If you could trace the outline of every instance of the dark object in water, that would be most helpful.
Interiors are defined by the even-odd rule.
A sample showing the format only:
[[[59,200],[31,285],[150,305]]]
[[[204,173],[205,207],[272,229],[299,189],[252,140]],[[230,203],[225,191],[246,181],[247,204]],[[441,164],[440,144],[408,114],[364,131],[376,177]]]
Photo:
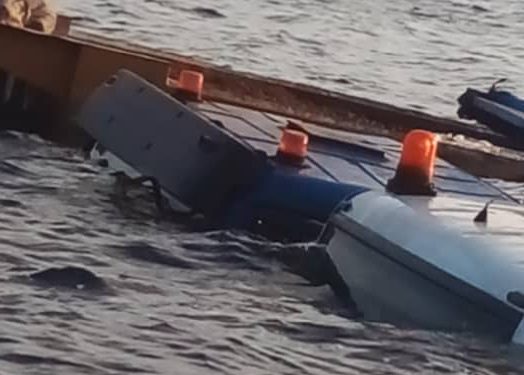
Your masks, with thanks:
[[[225,15],[215,9],[211,8],[200,7],[196,7],[192,9],[193,12],[203,17],[210,18],[225,18]]]
[[[80,289],[97,289],[104,288],[106,285],[103,280],[90,271],[77,267],[71,266],[67,266],[62,268],[51,268],[31,274],[30,278],[48,285],[62,287]]]
[[[487,93],[469,88],[458,98],[459,108],[457,112],[459,118],[466,119],[475,120],[487,126],[494,131],[524,142],[524,100],[509,92],[498,89],[497,84],[506,80],[502,79],[494,83]]]

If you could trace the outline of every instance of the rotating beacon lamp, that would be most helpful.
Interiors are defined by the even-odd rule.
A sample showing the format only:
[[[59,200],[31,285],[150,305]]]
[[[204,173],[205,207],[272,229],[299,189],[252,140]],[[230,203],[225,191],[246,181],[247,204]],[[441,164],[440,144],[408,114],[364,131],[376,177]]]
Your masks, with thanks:
[[[433,183],[434,167],[436,159],[438,140],[438,136],[431,132],[423,130],[412,130],[404,137],[401,157],[394,177],[387,182],[386,190],[392,193],[400,195],[419,195],[436,196],[436,190]]]
[[[189,70],[183,70],[181,71],[177,80],[171,78],[172,73],[170,69],[168,75],[166,84],[169,88],[174,89],[176,95],[183,99],[195,101],[202,101],[202,96],[204,81],[204,75],[200,72]]]
[[[301,165],[307,156],[309,139],[307,134],[298,130],[284,129],[281,136],[277,152],[277,160],[283,163]]]

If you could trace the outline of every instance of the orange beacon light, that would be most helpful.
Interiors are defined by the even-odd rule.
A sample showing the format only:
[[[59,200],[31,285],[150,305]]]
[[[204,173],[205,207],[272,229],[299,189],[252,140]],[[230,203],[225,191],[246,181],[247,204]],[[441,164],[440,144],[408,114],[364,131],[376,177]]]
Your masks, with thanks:
[[[388,181],[387,190],[393,193],[401,195],[428,195],[433,196],[437,194],[433,184],[434,167],[436,160],[438,141],[438,136],[431,132],[423,130],[411,130],[405,137],[403,141],[401,157],[394,177]]]
[[[167,82],[168,87],[174,88],[180,95],[190,100],[202,101],[202,96],[204,81],[204,75],[200,72],[189,70],[182,70],[179,75],[178,80],[168,77]],[[171,74],[171,71],[168,73]]]
[[[277,152],[277,159],[283,162],[293,164],[301,164],[307,156],[309,139],[308,135],[302,131],[289,129],[283,129]]]

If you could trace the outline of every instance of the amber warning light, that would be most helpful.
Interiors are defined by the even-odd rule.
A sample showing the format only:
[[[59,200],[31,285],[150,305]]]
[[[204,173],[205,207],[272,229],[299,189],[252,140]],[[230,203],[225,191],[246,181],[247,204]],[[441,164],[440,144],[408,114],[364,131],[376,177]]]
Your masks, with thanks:
[[[191,100],[202,101],[202,96],[204,81],[204,76],[202,73],[190,70],[182,70],[179,75],[177,80],[171,78],[171,71],[169,74],[167,81],[167,86],[176,90],[176,93],[184,98]]]
[[[302,163],[307,155],[309,138],[307,134],[298,130],[284,129],[281,136],[278,148],[277,155],[279,160],[287,162],[296,163]]]
[[[394,177],[388,181],[387,190],[393,193],[401,195],[428,195],[433,196],[437,194],[433,183],[434,168],[436,159],[438,142],[438,136],[431,132],[423,130],[411,130],[405,137],[403,141],[401,157]]]

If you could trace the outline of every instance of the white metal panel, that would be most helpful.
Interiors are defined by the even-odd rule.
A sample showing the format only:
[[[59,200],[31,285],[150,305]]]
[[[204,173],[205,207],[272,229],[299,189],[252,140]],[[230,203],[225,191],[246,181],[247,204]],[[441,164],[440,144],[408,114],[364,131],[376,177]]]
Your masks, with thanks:
[[[416,256],[484,291],[502,301],[506,301],[506,294],[510,291],[524,289],[524,237],[519,234],[524,232],[524,211],[520,207],[503,204],[494,205],[489,211],[488,224],[484,226],[475,224],[472,220],[484,205],[482,201],[455,199],[448,197],[427,198],[423,197],[402,197],[403,202],[395,197],[375,192],[368,192],[356,196],[352,201],[352,207],[343,214]]]

